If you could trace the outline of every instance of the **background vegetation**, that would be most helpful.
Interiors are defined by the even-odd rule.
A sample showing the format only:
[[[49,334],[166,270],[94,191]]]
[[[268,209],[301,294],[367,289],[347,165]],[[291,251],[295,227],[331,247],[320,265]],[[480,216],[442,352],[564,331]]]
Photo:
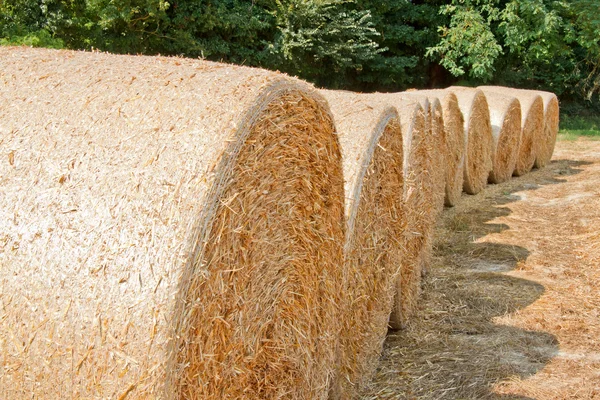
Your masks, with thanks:
[[[559,95],[568,114],[583,116],[600,113],[600,7],[597,0],[425,0],[418,1],[396,0],[381,1],[368,0],[1,0],[0,5],[0,43],[75,49],[97,49],[117,53],[182,55],[281,70],[308,80],[324,87],[368,91],[397,91],[409,88],[440,87],[457,83],[471,85],[490,83],[554,91]]]

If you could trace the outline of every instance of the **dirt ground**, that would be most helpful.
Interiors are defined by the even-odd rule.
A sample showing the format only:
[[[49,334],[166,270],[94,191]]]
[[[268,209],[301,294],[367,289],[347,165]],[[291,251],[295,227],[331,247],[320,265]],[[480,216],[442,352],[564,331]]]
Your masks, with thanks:
[[[477,196],[465,196],[457,207],[445,211],[436,231],[434,264],[424,281],[419,317],[405,331],[389,332],[379,370],[365,399],[600,399],[600,141],[558,141],[553,161],[547,167],[500,185],[491,185]]]

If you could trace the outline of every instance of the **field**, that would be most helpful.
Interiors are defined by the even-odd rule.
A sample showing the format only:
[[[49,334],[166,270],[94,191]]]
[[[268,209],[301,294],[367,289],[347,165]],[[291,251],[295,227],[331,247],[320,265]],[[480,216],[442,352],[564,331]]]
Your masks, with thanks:
[[[595,117],[569,116],[563,116],[561,119],[561,130],[559,134],[560,140],[576,140],[580,137],[586,137],[593,140],[600,140],[600,116]]]
[[[404,331],[390,332],[386,341],[383,358],[373,384],[365,399],[600,399],[600,246],[600,141],[582,138],[575,140],[559,140],[552,163],[547,167],[500,185],[492,185],[476,196],[465,196],[457,207],[445,211],[436,230],[434,263],[424,280],[424,291],[417,320]]]

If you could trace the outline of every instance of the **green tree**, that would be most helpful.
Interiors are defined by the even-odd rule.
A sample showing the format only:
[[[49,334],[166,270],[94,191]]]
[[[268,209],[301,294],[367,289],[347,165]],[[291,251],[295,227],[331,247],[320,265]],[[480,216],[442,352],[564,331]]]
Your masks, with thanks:
[[[73,41],[73,47],[94,47],[113,52],[122,53],[135,53],[154,54],[162,51],[165,47],[164,43],[169,40],[164,31],[168,28],[169,22],[167,11],[170,6],[170,2],[163,0],[85,0],[88,34],[79,42]]]
[[[276,22],[277,31],[273,43],[268,46],[273,59],[273,63],[277,68],[295,74],[324,86],[337,87],[344,85],[350,72],[361,70],[365,64],[372,60],[382,51],[376,41],[379,34],[373,26],[370,10],[356,10],[352,8],[353,1],[345,0],[309,1],[305,0],[276,0],[276,6],[271,12]]]
[[[493,75],[495,61],[502,52],[502,48],[498,42],[489,23],[494,19],[493,13],[487,19],[483,16],[481,11],[471,5],[461,5],[448,5],[441,8],[440,12],[445,15],[450,15],[449,25],[440,27],[441,40],[438,45],[430,47],[427,51],[427,56],[439,55],[441,64],[456,76],[464,75],[467,71],[472,78],[490,79]]]
[[[435,28],[445,22],[445,17],[438,13],[439,6],[434,2],[421,1],[391,0],[387,1],[363,0],[355,4],[356,8],[363,11],[369,10],[372,15],[373,26],[379,34],[375,39],[382,50],[359,70],[353,71],[348,78],[348,85],[366,90],[380,90],[384,91],[401,90],[411,86],[424,86],[428,84],[431,68],[435,66],[423,55],[428,47],[434,45],[439,38]]]
[[[269,66],[266,60],[268,53],[266,49],[267,43],[272,42],[275,32],[274,19],[270,12],[274,5],[273,1],[257,0],[175,0],[168,13],[170,20],[169,34],[171,37],[168,52],[173,53],[256,66]]]
[[[540,88],[577,98],[592,98],[600,89],[600,66],[599,19],[600,7],[596,1],[590,0],[556,1],[552,0],[455,0],[440,10],[450,16],[450,23],[440,28],[441,36],[440,42],[428,50],[428,56],[435,57],[456,76],[466,75],[475,82],[492,81],[512,86]]]

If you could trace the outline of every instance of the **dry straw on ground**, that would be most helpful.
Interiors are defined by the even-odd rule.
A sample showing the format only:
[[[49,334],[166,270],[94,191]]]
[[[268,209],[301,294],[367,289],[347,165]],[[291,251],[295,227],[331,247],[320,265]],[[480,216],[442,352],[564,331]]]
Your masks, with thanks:
[[[406,224],[402,199],[403,183],[403,147],[399,116],[396,110],[378,96],[339,91],[321,91],[330,104],[338,132],[342,151],[346,199],[345,205],[347,222],[345,254],[345,300],[340,341],[339,377],[331,398],[346,399],[356,398],[370,380],[378,364],[386,334],[399,271],[403,255],[403,244],[401,240]]]
[[[444,127],[442,139],[445,153],[445,206],[451,206],[456,205],[461,195],[463,188],[463,173],[465,148],[464,125],[464,119],[459,107],[456,95],[452,92],[444,90],[424,90],[415,92],[420,95],[427,96],[430,100],[434,98],[438,98],[441,104],[442,110],[442,115]]]
[[[428,100],[424,97],[417,99],[399,94],[381,94],[384,98],[396,107],[399,113],[402,127],[404,158],[403,164],[404,180],[404,188],[403,195],[407,225],[403,238],[405,253],[401,268],[400,277],[397,281],[397,291],[390,320],[390,326],[395,329],[403,328],[413,316],[417,305],[420,290],[421,274],[423,252],[427,239],[432,233],[433,228],[430,217],[434,211],[432,191],[431,160],[431,143],[427,137],[427,113],[420,104],[425,104],[428,109]]]
[[[517,161],[521,130],[521,111],[519,101],[514,97],[496,93],[492,91],[488,91],[484,89],[483,91],[486,96],[489,107],[493,138],[493,148],[492,159],[493,169],[489,177],[489,182],[494,184],[505,182],[511,178]]]
[[[534,166],[537,168],[543,168],[548,164],[553,154],[559,127],[559,103],[557,97],[554,93],[542,91],[534,91],[541,96],[544,104],[544,130],[541,138],[536,146],[536,160]]]
[[[11,156],[0,159],[0,233],[0,363],[0,399],[46,398],[187,399],[264,398],[325,399],[328,394],[337,339],[344,235],[343,183],[340,151],[326,102],[309,86],[275,73],[195,60],[155,57],[139,57],[7,47],[0,49],[0,144]]]
[[[544,128],[543,117],[544,112],[542,99],[537,93],[533,91],[496,86],[483,86],[479,89],[515,97],[519,100],[521,107],[521,138],[516,166],[513,175],[520,176],[527,173],[533,168],[537,152],[541,142]]]
[[[487,185],[489,174],[492,170],[492,153],[493,141],[487,101],[485,96],[481,90],[470,88],[454,86],[446,89],[456,94],[464,120],[465,153],[463,189],[467,194],[477,194]]]

